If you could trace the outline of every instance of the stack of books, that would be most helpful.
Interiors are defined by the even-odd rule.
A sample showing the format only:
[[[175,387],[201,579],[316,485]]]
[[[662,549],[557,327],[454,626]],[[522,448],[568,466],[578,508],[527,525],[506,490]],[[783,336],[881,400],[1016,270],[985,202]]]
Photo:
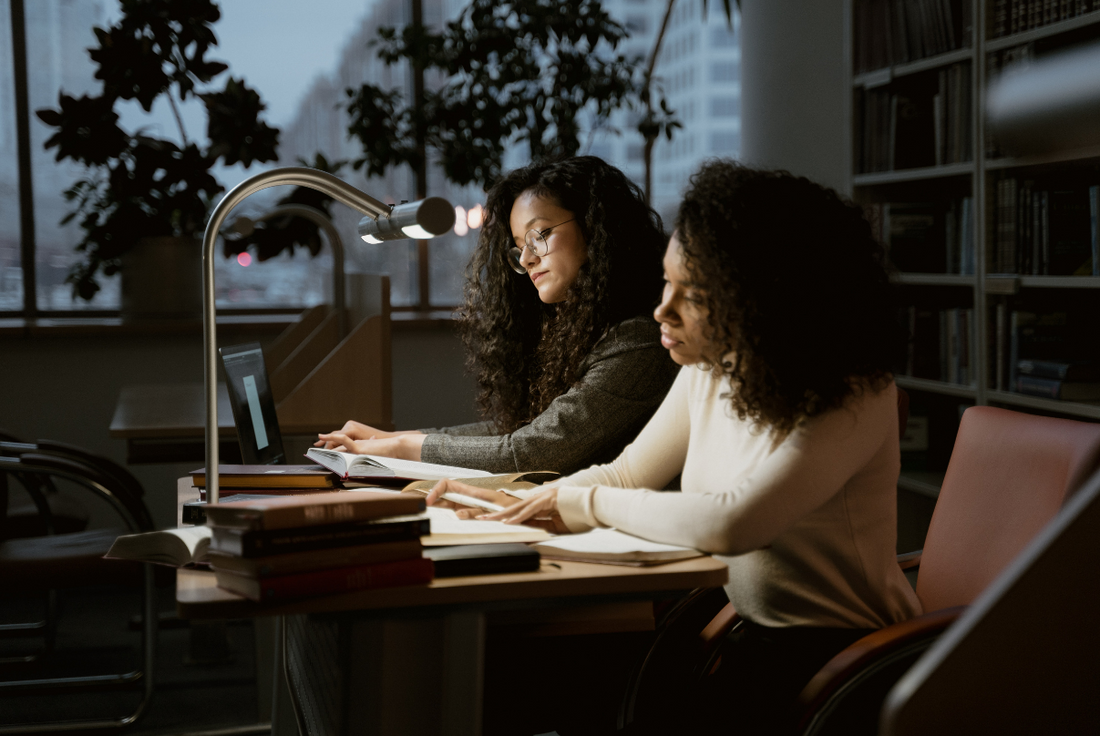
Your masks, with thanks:
[[[269,602],[370,589],[425,584],[433,579],[433,562],[423,556],[420,537],[431,532],[423,497],[410,494],[365,491],[250,499],[206,506],[206,521],[211,533],[206,561],[214,568],[218,586],[254,600]]]

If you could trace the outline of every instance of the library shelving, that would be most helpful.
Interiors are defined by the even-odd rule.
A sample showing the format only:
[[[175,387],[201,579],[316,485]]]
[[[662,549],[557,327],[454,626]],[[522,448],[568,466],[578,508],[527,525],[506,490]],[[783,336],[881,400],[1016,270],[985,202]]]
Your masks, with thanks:
[[[853,146],[852,177],[854,199],[864,205],[874,229],[887,248],[911,337],[905,364],[898,367],[897,383],[910,394],[910,426],[903,443],[901,488],[929,496],[937,496],[963,409],[973,405],[994,405],[1035,413],[1100,421],[1100,146],[1025,156],[1003,148],[985,122],[984,96],[989,84],[1001,75],[1083,44],[1100,43],[1100,0],[849,0]]]

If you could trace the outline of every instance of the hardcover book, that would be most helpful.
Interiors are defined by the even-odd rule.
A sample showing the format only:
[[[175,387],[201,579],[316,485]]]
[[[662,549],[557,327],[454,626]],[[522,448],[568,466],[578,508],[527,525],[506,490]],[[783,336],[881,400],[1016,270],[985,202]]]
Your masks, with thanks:
[[[425,515],[389,517],[382,519],[319,526],[266,530],[259,530],[213,527],[210,545],[211,550],[247,557],[258,557],[275,554],[285,554],[352,545],[388,542],[418,538],[429,534],[431,530],[429,518]]]
[[[321,488],[330,489],[334,487],[336,478],[331,471],[317,465],[239,465],[227,464],[218,466],[219,488],[248,488],[261,489],[294,488],[314,489]],[[189,472],[193,485],[199,488],[205,488],[207,484],[206,469],[200,468]]]
[[[419,539],[408,539],[400,541],[349,546],[295,553],[249,558],[212,551],[208,553],[207,560],[212,567],[248,577],[257,578],[278,576],[311,571],[409,559],[418,559],[422,557],[423,548]]]
[[[244,596],[254,601],[275,602],[313,596],[325,595],[391,587],[428,584],[433,578],[433,564],[430,559],[421,558],[369,564],[269,577],[257,578],[240,575],[226,569],[214,569],[218,586]]]
[[[284,529],[361,521],[399,515],[416,514],[425,510],[424,498],[420,495],[370,491],[350,492],[345,490],[321,494],[260,498],[228,501],[206,507],[207,524],[216,527],[261,530]]]

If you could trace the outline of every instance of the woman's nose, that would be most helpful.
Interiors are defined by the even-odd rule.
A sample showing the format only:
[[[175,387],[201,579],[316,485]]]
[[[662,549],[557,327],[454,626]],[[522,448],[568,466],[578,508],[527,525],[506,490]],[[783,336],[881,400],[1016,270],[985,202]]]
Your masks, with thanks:
[[[540,260],[538,255],[536,255],[529,247],[523,247],[521,249],[520,260],[519,258],[520,265],[529,270],[532,265],[536,264]]]

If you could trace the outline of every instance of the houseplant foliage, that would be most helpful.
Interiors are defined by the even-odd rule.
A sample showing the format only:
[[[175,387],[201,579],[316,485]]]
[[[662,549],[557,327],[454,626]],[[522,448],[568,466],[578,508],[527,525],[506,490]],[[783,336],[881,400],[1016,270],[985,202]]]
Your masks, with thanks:
[[[387,168],[406,164],[419,171],[430,150],[449,180],[460,185],[475,183],[487,188],[500,176],[504,150],[518,144],[528,144],[533,159],[578,153],[582,129],[606,128],[611,114],[620,107],[639,105],[645,87],[640,62],[616,51],[628,32],[606,13],[598,0],[474,0],[438,33],[411,24],[400,30],[380,28],[377,55],[389,65],[404,59],[426,71],[437,71],[446,81],[436,90],[425,90],[422,101],[407,100],[401,92],[366,84],[348,91],[349,133],[361,142],[365,154],[353,163],[356,168],[366,167],[367,175],[382,175]]]
[[[229,77],[219,91],[211,91],[211,82],[228,69],[226,64],[206,59],[206,54],[217,42],[211,26],[220,18],[220,10],[212,0],[121,0],[122,19],[107,29],[94,28],[97,45],[88,50],[103,88],[100,95],[75,98],[61,93],[57,109],[37,110],[39,119],[57,129],[45,146],[57,149],[56,160],[71,159],[86,166],[88,175],[64,193],[77,206],[62,222],[78,219],[84,234],[76,249],[84,255],[67,276],[76,296],[90,301],[99,289],[98,274],[111,275],[119,271],[121,257],[146,237],[179,236],[193,239],[202,231],[214,198],[223,190],[210,171],[220,161],[228,165],[275,161],[279,131],[259,119],[264,106],[258,94],[239,79]],[[122,101],[137,101],[147,113],[162,96],[170,105],[180,130],[180,143],[122,129],[115,108]],[[192,96],[202,101],[207,113],[207,142],[204,146],[187,138],[177,104]]]

